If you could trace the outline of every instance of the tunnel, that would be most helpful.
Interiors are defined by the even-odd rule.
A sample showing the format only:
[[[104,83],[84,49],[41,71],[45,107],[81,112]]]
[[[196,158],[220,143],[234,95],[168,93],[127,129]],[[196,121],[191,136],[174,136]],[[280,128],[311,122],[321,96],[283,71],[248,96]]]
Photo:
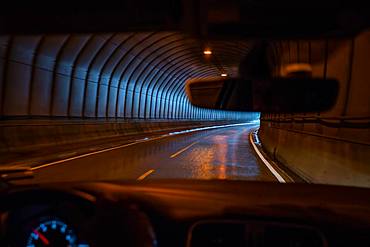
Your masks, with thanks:
[[[84,247],[110,246],[159,247],[299,246],[303,247],[370,246],[370,19],[368,3],[362,0],[309,0],[184,0],[24,1],[12,0],[3,2],[0,8],[0,246],[17,247],[53,246]]]
[[[191,78],[201,78],[220,75],[226,73],[231,76],[236,75],[239,62],[248,51],[248,43],[242,42],[235,44],[231,43],[227,46],[214,46],[215,53],[223,54],[212,61],[204,61],[202,43],[179,33],[160,32],[154,33],[82,34],[26,36],[2,36],[1,41],[2,52],[1,113],[2,118],[22,116],[45,117],[92,118],[151,119],[235,119],[248,118],[248,114],[236,112],[222,112],[195,108],[190,104],[185,94],[184,83]]]
[[[69,29],[53,19],[50,25],[42,23],[40,33],[37,28],[29,33],[27,28],[41,23],[36,19],[21,19],[12,23],[14,30],[0,34],[0,166],[20,166],[28,162],[47,163],[49,158],[37,162],[33,154],[39,152],[45,157],[49,157],[47,150],[63,149],[67,157],[77,154],[68,150],[80,145],[86,154],[89,145],[104,145],[122,140],[145,140],[152,135],[181,133],[195,129],[212,128],[244,124],[255,121],[255,132],[248,128],[248,136],[241,128],[236,137],[228,139],[221,134],[216,138],[232,146],[232,139],[242,145],[249,142],[249,134],[255,133],[264,153],[272,160],[299,177],[304,182],[366,186],[370,184],[369,149],[369,121],[370,107],[368,66],[369,62],[369,31],[352,32],[339,38],[327,36],[319,39],[308,37],[271,37],[264,32],[259,39],[253,36],[255,29],[250,29],[251,38],[233,36],[233,29],[218,29],[209,24],[207,32],[203,30],[202,21],[195,18],[200,28],[188,31],[188,26],[182,27],[170,7],[171,15],[166,17],[172,25],[165,22],[165,30],[151,31],[145,29],[116,31],[118,24],[105,26],[104,32],[97,19],[92,20],[91,26],[74,21],[79,20],[78,15],[68,17]],[[192,105],[185,89],[187,82],[199,79],[246,76],[268,76],[272,78],[284,76],[286,67],[292,64],[308,64],[312,70],[312,76],[326,79],[335,78],[339,84],[338,98],[330,110],[321,112],[299,113],[244,112],[202,108]],[[231,15],[220,16],[222,8],[207,17],[217,23],[236,19]],[[255,52],[262,43],[265,51],[255,58]],[[151,14],[146,13],[144,24],[151,24]],[[265,22],[258,26],[274,32]],[[128,20],[131,16],[127,13],[127,22],[137,24],[138,19]],[[232,155],[224,150],[223,155],[231,159]],[[57,27],[57,32],[49,32],[52,27]],[[321,20],[319,16],[316,24],[318,29]],[[22,158],[29,155],[31,159],[26,161]],[[19,33],[20,22],[24,26]],[[105,24],[111,24],[109,17]],[[230,38],[224,39],[230,33]]]
[[[202,54],[205,48],[203,43],[180,32],[133,32],[131,33],[115,33],[27,35],[1,35],[1,69],[0,94],[2,127],[1,132],[1,152],[27,152],[45,147],[85,142],[91,140],[96,141],[101,139],[162,131],[242,122],[257,119],[260,113],[237,112],[198,108],[192,105],[185,92],[185,82],[194,78],[221,77],[222,72],[236,77],[240,60],[248,53],[250,46],[249,42],[211,43],[214,55],[210,58]]]

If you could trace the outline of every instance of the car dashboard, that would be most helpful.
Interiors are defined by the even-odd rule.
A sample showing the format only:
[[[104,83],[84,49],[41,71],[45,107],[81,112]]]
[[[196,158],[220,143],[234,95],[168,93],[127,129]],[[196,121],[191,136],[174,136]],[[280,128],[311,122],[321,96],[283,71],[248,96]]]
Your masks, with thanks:
[[[209,246],[215,247],[232,246],[309,246],[313,247],[330,246],[370,246],[370,198],[368,189],[308,184],[284,184],[257,182],[225,181],[162,180],[135,182],[117,182],[71,183],[19,186],[4,190],[0,194],[0,246],[75,246],[79,247],[98,246],[182,246],[190,247]]]

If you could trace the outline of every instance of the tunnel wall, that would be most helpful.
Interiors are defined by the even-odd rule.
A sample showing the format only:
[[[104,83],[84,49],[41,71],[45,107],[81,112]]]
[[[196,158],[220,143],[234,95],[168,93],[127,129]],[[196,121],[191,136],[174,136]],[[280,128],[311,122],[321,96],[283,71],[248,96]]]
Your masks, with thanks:
[[[250,120],[259,117],[256,113],[231,112],[197,108],[191,105],[184,89],[186,81],[190,79],[219,76],[221,71],[212,63],[203,59],[203,48],[199,42],[176,32],[145,32],[140,33],[115,33],[36,35],[16,35],[0,36],[0,152],[21,151],[50,146],[63,145],[93,140],[160,131],[167,131],[171,129],[190,128],[208,125],[223,124],[226,119],[230,123]],[[241,46],[230,51],[240,56],[247,51],[247,47]],[[225,52],[229,59],[236,56]]]
[[[84,34],[13,36],[0,36],[0,117],[7,118],[29,116],[80,118],[118,118],[133,119],[137,118],[152,119],[236,119],[249,118],[247,113],[221,111],[197,108],[191,105],[185,93],[184,86],[187,79],[221,75],[219,69],[211,63],[204,63],[201,58],[202,48],[198,42],[173,32],[148,33]]]
[[[289,41],[272,43],[269,52],[274,75],[281,75],[285,64],[301,62],[310,63],[313,69],[313,76],[324,78],[336,78],[339,82],[339,94],[335,105],[330,111],[305,114],[262,114],[259,135],[265,149],[276,160],[285,165],[310,182],[365,186],[370,186],[370,75],[369,71],[370,57],[370,32],[365,32],[352,39],[317,41]]]

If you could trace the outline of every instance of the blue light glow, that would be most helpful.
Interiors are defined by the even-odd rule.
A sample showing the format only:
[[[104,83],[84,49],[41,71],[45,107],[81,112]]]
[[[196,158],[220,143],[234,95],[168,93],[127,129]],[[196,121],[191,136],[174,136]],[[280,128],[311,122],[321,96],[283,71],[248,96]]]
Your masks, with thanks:
[[[56,222],[57,221],[52,221],[51,229],[52,227],[52,229],[56,229],[56,225],[57,227]]]

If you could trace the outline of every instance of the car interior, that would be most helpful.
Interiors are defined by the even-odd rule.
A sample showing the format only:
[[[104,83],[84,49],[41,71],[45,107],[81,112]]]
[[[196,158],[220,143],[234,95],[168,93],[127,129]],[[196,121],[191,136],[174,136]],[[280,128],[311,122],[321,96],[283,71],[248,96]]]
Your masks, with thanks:
[[[269,182],[220,179],[184,179],[176,178],[146,179],[93,179],[77,181],[56,181],[51,175],[47,183],[32,182],[37,170],[21,167],[4,167],[0,172],[0,246],[8,247],[63,246],[89,247],[98,246],[126,246],[149,247],[174,246],[199,247],[254,246],[320,247],[335,246],[370,246],[370,178],[367,170],[348,165],[355,171],[365,175],[360,178],[346,174],[352,182],[322,183],[309,178],[310,174],[302,172],[302,182],[273,183]],[[365,33],[369,42],[368,30],[370,26],[369,8],[359,1],[294,1],[250,0],[246,1],[230,0],[221,1],[211,0],[167,0],[161,1],[123,0],[112,3],[108,1],[83,3],[29,1],[29,2],[14,1],[4,2],[0,14],[0,36],[19,35],[27,36],[36,34],[53,35],[91,33],[97,34],[159,31],[164,32],[175,31],[211,47],[217,44],[226,50],[233,48],[227,43],[237,40],[247,40],[253,48],[239,63],[235,76],[195,78],[187,81],[183,89],[192,104],[197,107],[214,110],[246,112],[260,112],[261,125],[258,137],[263,144],[270,133],[268,127],[282,128],[278,121],[284,117],[285,125],[293,125],[286,116],[309,120],[334,107],[343,89],[340,78],[331,76],[325,77],[314,74],[315,66],[302,62],[293,62],[288,66],[281,66],[271,73],[271,64],[281,64],[277,59],[273,61],[266,58],[272,43],[286,42],[331,40],[338,43],[332,50],[328,49],[326,58],[340,49],[342,39],[354,40]],[[266,141],[265,153],[269,153],[278,160],[303,159],[313,164],[306,168],[318,171],[324,166],[328,155],[315,160],[307,147],[307,156],[303,157],[295,150],[286,159],[280,148],[268,148],[274,144]],[[369,123],[368,118],[352,120],[363,132],[354,133],[368,144]],[[369,82],[364,75],[362,80],[363,90],[368,93]],[[344,145],[343,153],[357,151]],[[369,43],[365,42],[365,54],[369,54]],[[368,157],[370,151],[366,149],[361,157]],[[330,118],[327,123],[333,125],[337,119]],[[361,66],[370,68],[363,58]],[[292,173],[300,174],[301,170],[293,168]],[[341,118],[338,122],[345,124],[348,119]],[[358,103],[357,107],[369,107]]]

